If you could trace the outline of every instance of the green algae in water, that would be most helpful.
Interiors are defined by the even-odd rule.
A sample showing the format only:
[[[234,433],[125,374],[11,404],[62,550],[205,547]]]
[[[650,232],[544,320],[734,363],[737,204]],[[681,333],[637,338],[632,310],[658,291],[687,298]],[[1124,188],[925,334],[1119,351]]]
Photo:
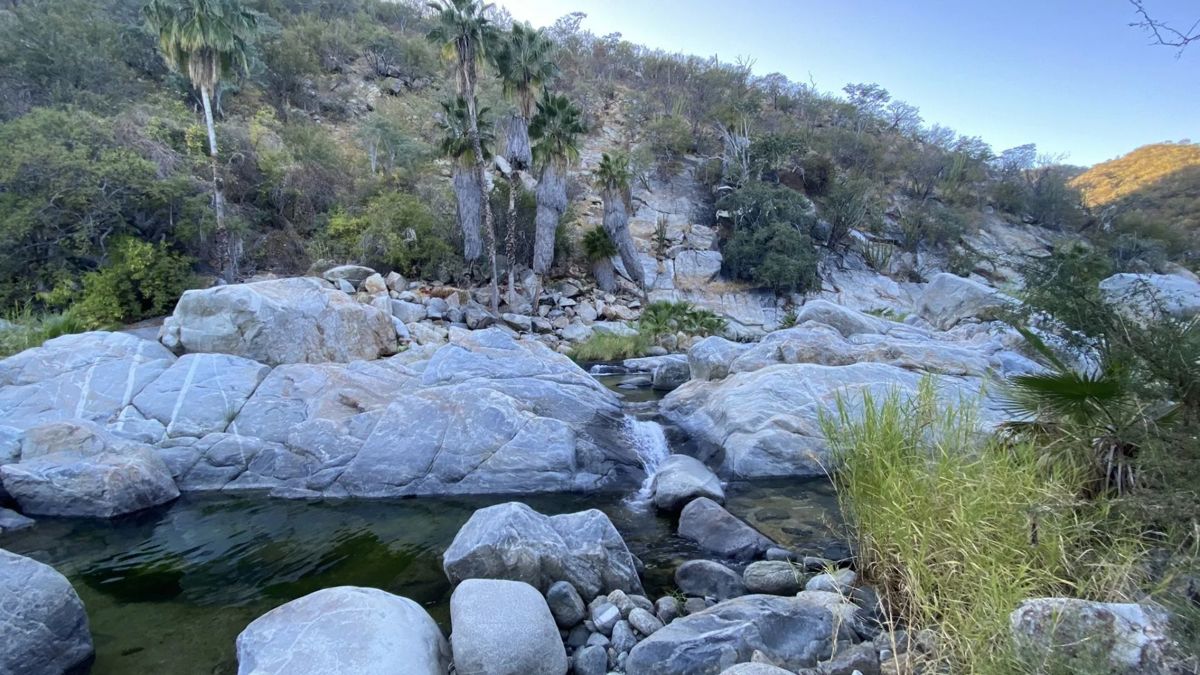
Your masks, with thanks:
[[[235,638],[249,622],[283,603],[322,588],[343,585],[371,586],[410,598],[424,606],[447,632],[450,587],[441,570],[441,555],[462,525],[477,508],[514,499],[503,495],[479,498],[422,498],[380,501],[287,501],[249,494],[236,496],[185,496],[167,507],[112,521],[41,519],[34,528],[0,537],[0,546],[54,566],[71,580],[88,610],[97,656],[92,673],[214,674],[236,672]],[[689,543],[677,537],[671,520],[625,503],[623,493],[591,495],[572,494],[526,496],[518,499],[550,515],[598,507],[610,516],[631,549],[646,564],[642,580],[652,597],[672,589],[674,568],[683,560],[702,556]],[[790,541],[780,528],[790,526],[822,531],[836,512],[826,483],[796,481],[765,485],[738,483],[729,488],[730,510],[800,550],[805,542]],[[755,510],[765,505],[788,512],[787,519],[755,523]]]

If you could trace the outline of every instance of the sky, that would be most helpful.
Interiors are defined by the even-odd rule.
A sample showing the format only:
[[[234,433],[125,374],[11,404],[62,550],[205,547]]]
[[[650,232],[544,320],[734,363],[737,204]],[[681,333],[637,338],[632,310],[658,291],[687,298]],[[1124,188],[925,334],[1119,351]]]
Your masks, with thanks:
[[[996,151],[1031,142],[1048,154],[1065,155],[1069,164],[1088,165],[1111,159],[1147,143],[1200,139],[1200,42],[1178,56],[1174,48],[1150,45],[1148,35],[1128,24],[1138,18],[1127,0],[741,0],[497,0],[517,18],[541,27],[574,10],[588,14],[582,27],[599,35],[618,31],[629,41],[667,50],[731,60],[750,56],[756,75],[779,71],[795,81],[814,81],[821,91],[838,92],[850,82],[876,82],[899,98],[919,107],[927,124],[935,122],[989,142]],[[1145,0],[1156,19],[1184,28],[1200,18],[1200,0]]]

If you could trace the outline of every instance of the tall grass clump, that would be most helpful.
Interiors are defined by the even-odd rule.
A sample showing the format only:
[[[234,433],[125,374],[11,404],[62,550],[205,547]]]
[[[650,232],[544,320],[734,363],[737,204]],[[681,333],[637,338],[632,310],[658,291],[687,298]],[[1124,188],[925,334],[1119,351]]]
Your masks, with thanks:
[[[80,318],[74,310],[69,309],[60,313],[34,312],[30,304],[9,310],[4,317],[5,325],[0,325],[0,359],[30,348],[39,346],[46,341],[63,335],[84,332],[90,329],[86,321]]]
[[[577,362],[613,361],[644,356],[651,345],[651,341],[639,333],[628,335],[620,335],[596,332],[586,340],[577,344],[571,349],[570,357]]]
[[[911,399],[895,391],[879,400],[866,392],[860,401],[839,400],[836,413],[822,416],[822,425],[839,466],[833,480],[857,545],[860,572],[878,586],[889,622],[915,630],[934,628],[938,637],[930,666],[956,673],[1021,673],[1029,670],[1017,661],[1009,640],[1009,614],[1026,598],[1055,595],[1114,600],[1132,586],[1138,550],[1132,539],[1113,532],[1104,503],[1081,501],[1078,470],[1039,462],[1038,449],[1027,443],[1008,443],[980,433],[972,400],[948,406],[928,378]]]

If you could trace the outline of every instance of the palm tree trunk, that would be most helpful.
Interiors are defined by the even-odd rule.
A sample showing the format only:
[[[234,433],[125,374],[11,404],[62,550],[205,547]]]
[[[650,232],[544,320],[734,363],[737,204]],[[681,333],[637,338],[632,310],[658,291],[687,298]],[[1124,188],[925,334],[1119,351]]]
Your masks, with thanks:
[[[565,176],[560,173],[553,163],[548,163],[543,170],[541,178],[537,186],[537,209],[535,223],[535,238],[533,262],[534,272],[540,275],[548,273],[553,263],[555,234],[560,220],[567,206],[566,183]]]
[[[528,130],[528,118],[523,116],[519,113],[514,113],[509,120],[506,141],[505,157],[514,169],[528,169],[532,164],[532,153]]]
[[[609,190],[603,195],[604,209],[603,226],[616,246],[623,264],[631,279],[640,286],[643,282],[644,278],[643,272],[634,242],[628,228],[628,216],[623,198],[615,191]]]
[[[464,259],[469,263],[475,262],[482,253],[481,211],[480,211],[483,186],[478,182],[474,167],[456,164],[454,168],[453,183],[456,199],[459,224],[463,237],[463,249]]]
[[[231,251],[230,238],[225,219],[225,204],[219,174],[218,153],[212,109],[209,93],[207,87],[200,87],[200,90],[208,136],[210,155],[210,163],[213,179],[213,201],[216,219],[216,227],[215,240],[218,266],[221,276],[226,283],[232,283],[236,276],[236,268]]]
[[[508,176],[508,206],[506,216],[506,251],[508,296],[507,301],[512,312],[517,303],[517,296],[515,280],[515,272],[517,264],[516,251],[516,234],[517,224],[515,200],[515,196],[519,186],[515,168]]]
[[[610,292],[616,290],[615,271],[614,266],[610,258],[603,258],[592,262],[592,272],[599,288],[605,292]]]

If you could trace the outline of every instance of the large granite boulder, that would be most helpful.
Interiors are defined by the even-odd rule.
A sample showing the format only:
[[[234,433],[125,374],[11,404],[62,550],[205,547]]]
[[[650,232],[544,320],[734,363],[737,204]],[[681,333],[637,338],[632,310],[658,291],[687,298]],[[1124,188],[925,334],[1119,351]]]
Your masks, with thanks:
[[[546,601],[538,590],[524,582],[490,579],[469,579],[460,584],[453,593],[451,599],[452,647],[455,670],[458,675],[565,675],[568,670],[568,660],[562,639]]]
[[[1128,603],[1107,603],[1065,598],[1038,598],[1024,601],[1009,617],[1018,657],[1033,672],[1076,672],[1103,675],[1165,674],[1171,671],[1166,659],[1170,645],[1167,612],[1156,606]]]
[[[618,589],[630,593],[643,594],[634,558],[608,517],[598,510],[551,516],[546,516],[521,503],[511,502],[477,510],[459,531],[443,557],[443,569],[452,583],[474,578],[506,579],[525,582],[544,592],[557,581],[567,581],[585,597],[589,598]]]
[[[701,496],[686,505],[680,515],[678,530],[680,536],[695,542],[703,549],[722,557],[737,560],[750,560],[760,556],[769,548],[774,545],[772,541],[749,525],[731,514],[714,501]]]
[[[680,510],[689,502],[698,497],[706,497],[719,503],[724,501],[724,492],[720,481],[714,473],[700,461],[687,455],[672,455],[660,464],[653,477],[651,484],[652,500],[657,508],[672,512]]]
[[[688,361],[691,379],[698,380],[717,380],[722,379],[729,375],[731,363],[752,346],[748,344],[735,342],[719,336],[710,336],[694,344],[688,351]]]
[[[6,426],[21,429],[43,422],[73,418],[107,423],[118,415],[144,387],[168,369],[177,358],[160,344],[123,333],[90,332],[60,337],[0,361],[0,417]]]
[[[1122,307],[1135,316],[1141,318],[1152,318],[1164,316],[1182,320],[1186,320],[1200,314],[1200,283],[1193,279],[1177,275],[1143,274],[1120,273],[1102,280],[1099,286],[1107,301]]]
[[[832,655],[835,643],[849,644],[857,640],[850,628],[837,625],[827,608],[795,598],[760,595],[749,595],[726,601],[705,610],[673,621],[634,647],[626,663],[626,672],[630,675],[717,675],[733,665],[749,661],[756,650],[768,659],[791,671],[813,666]]]
[[[934,276],[916,302],[916,308],[921,317],[940,329],[947,330],[967,319],[986,319],[1015,302],[1011,297],[976,281],[948,273],[940,273]]]
[[[56,452],[18,463],[0,466],[0,480],[24,513],[36,515],[98,517],[106,518],[137,511],[169,502],[179,496],[179,491],[167,466],[151,447],[133,444],[92,453],[73,451]]]
[[[84,607],[73,587],[64,576],[49,566],[26,557],[0,549],[0,673],[27,675],[58,675],[84,668],[93,656],[93,644]]]
[[[429,614],[414,601],[376,589],[343,586],[320,590],[282,605],[253,621],[237,638],[238,672],[245,675],[322,675],[326,673],[444,675],[448,671],[450,651],[446,640]]]
[[[390,315],[370,305],[360,303],[323,280],[306,277],[273,280],[186,291],[180,299],[172,316],[164,323],[161,338],[165,345],[187,352],[211,352],[239,355],[265,364],[339,362],[373,359],[396,352],[397,336]]]

